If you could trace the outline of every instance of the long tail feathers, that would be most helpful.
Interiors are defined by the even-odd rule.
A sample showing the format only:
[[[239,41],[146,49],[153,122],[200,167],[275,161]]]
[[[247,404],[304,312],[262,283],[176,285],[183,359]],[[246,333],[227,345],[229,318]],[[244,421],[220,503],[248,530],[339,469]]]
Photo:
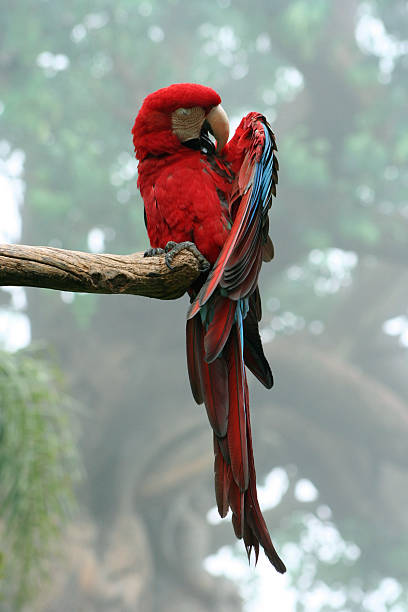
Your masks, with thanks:
[[[187,321],[187,354],[189,375],[194,397],[198,403],[205,402],[208,416],[214,432],[214,453],[215,491],[218,510],[223,518],[231,507],[233,527],[237,538],[243,538],[249,560],[253,548],[258,561],[259,545],[263,547],[267,556],[278,572],[283,573],[287,570],[274,548],[259,506],[256,489],[256,476],[253,456],[247,384],[243,356],[248,366],[266,386],[271,386],[272,375],[263,353],[256,355],[259,347],[254,330],[239,329],[242,324],[240,317],[234,317],[236,302],[231,306],[220,302],[232,302],[227,298],[222,298],[214,305],[217,315],[210,314],[206,332],[199,314]],[[260,316],[260,309],[254,294],[253,303],[248,305],[252,316],[252,328]],[[251,341],[247,342],[247,335],[252,341],[252,348],[242,350],[242,330],[245,337],[245,343],[250,345]]]
[[[189,375],[194,397],[200,404],[204,401],[210,423],[215,433],[222,438],[227,432],[229,405],[228,374],[227,362],[223,354],[210,363],[205,360],[204,329],[199,316],[187,321],[187,354]]]

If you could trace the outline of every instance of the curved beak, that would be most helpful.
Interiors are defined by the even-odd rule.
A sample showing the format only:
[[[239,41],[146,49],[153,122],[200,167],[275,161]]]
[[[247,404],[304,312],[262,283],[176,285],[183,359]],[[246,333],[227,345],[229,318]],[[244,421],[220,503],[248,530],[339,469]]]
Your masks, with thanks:
[[[225,111],[220,104],[212,109],[209,113],[206,118],[210,125],[217,142],[217,151],[220,152],[224,147],[228,140],[229,134],[229,124],[228,117]]]

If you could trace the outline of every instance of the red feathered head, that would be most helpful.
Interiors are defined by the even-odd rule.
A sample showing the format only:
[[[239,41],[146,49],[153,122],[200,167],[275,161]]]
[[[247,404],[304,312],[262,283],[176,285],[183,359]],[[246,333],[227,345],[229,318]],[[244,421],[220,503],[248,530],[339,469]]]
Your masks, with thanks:
[[[149,155],[160,155],[180,150],[181,144],[180,139],[173,130],[172,115],[178,109],[191,109],[199,106],[206,115],[221,102],[220,96],[212,89],[203,85],[188,83],[179,83],[160,89],[146,97],[135,121],[132,131],[136,156],[140,161]]]

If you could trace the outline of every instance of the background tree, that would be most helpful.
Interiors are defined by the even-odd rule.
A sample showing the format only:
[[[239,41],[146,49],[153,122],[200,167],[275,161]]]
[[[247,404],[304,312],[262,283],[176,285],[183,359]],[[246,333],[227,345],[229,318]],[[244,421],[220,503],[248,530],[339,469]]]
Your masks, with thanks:
[[[96,6],[85,0],[56,3],[25,0],[1,12],[0,82],[2,150],[5,166],[25,183],[22,242],[122,253],[143,249],[147,243],[129,131],[144,95],[171,82],[197,80],[219,89],[227,112],[236,119],[252,108],[266,113],[277,134],[281,169],[278,197],[271,212],[271,232],[278,255],[263,272],[264,334],[277,385],[270,394],[252,386],[259,481],[278,465],[280,504],[272,504],[267,517],[275,538],[280,535],[296,593],[298,610],[322,609],[311,597],[321,598],[326,609],[376,610],[373,600],[389,599],[388,610],[404,604],[406,581],[403,554],[406,549],[407,433],[407,280],[406,263],[408,138],[406,129],[407,9],[403,0],[357,2],[260,0],[251,12],[243,0],[203,2],[105,0]],[[67,548],[76,560],[42,608],[133,609],[182,610],[238,609],[227,583],[214,589],[213,578],[202,569],[202,559],[232,539],[224,525],[210,526],[204,518],[213,501],[210,439],[205,415],[192,404],[185,369],[183,321],[188,302],[163,303],[122,296],[74,296],[42,291],[27,291],[32,337],[52,343],[75,396],[88,408],[82,420],[87,480],[80,493],[84,517],[76,537],[68,538]]]

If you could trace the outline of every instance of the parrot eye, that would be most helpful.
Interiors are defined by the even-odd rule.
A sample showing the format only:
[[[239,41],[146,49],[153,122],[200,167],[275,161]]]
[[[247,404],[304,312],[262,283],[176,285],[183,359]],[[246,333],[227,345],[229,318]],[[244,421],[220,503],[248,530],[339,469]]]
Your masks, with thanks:
[[[191,114],[191,108],[179,108],[177,109],[176,109],[175,113],[180,116],[187,115]]]

